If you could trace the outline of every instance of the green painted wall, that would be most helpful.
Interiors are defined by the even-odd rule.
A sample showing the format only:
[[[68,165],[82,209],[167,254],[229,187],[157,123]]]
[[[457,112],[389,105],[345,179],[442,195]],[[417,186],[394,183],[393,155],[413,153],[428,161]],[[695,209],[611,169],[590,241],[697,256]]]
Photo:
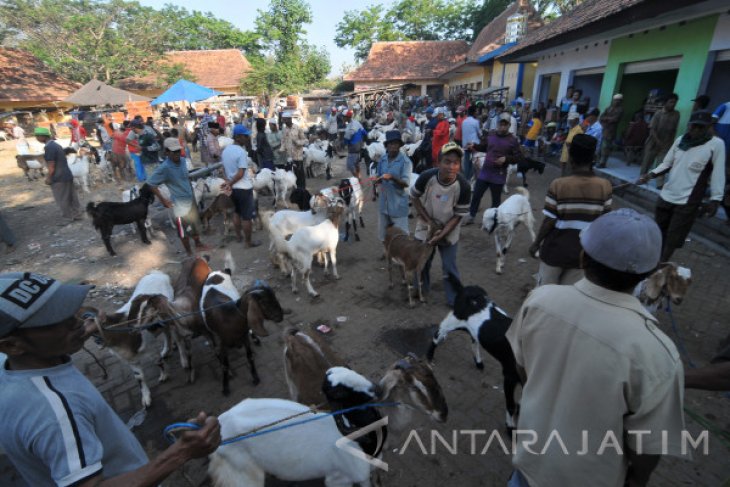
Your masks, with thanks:
[[[681,114],[679,129],[681,133],[688,122],[693,100],[697,94],[706,64],[710,45],[717,24],[718,14],[689,21],[682,26],[676,23],[668,26],[663,30],[653,29],[646,34],[640,32],[630,37],[615,38],[611,43],[608,60],[601,90],[600,107],[604,109],[610,105],[612,97],[619,89],[623,72],[622,64],[626,63],[678,56],[683,56],[673,90],[679,97],[677,108]],[[629,112],[626,117],[631,117]]]

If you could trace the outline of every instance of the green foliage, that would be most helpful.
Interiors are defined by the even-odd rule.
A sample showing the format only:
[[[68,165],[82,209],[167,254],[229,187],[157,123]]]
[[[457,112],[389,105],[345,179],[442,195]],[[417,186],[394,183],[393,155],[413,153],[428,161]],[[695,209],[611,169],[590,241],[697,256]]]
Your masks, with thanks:
[[[168,86],[173,84],[179,80],[182,79],[195,82],[197,80],[194,74],[188,70],[184,64],[180,63],[176,63],[172,64],[162,64],[159,68],[158,75],[158,80],[164,86]]]
[[[473,27],[473,40],[475,40],[481,30],[504,11],[510,4],[512,0],[485,0],[482,6],[473,11],[471,17],[471,24]]]
[[[352,10],[345,12],[344,18],[338,23],[335,42],[338,47],[350,47],[355,49],[357,59],[362,60],[366,58],[373,42],[380,41],[411,40],[437,40],[470,39],[472,35],[472,27],[469,21],[473,12],[479,8],[478,0],[400,0],[387,9],[378,3],[360,11]]]

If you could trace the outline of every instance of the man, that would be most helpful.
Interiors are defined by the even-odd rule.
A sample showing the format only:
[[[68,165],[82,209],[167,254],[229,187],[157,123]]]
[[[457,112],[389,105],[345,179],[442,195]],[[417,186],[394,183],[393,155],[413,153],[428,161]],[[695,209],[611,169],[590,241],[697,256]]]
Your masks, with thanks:
[[[515,100],[515,104],[518,105],[523,106],[525,105],[525,101],[523,92],[521,91],[519,91]]]
[[[282,138],[282,133],[279,131],[276,117],[272,117],[269,121],[269,132],[266,134],[268,143],[271,148],[274,155],[274,164],[275,168],[284,168],[285,164],[284,155],[281,150]]]
[[[110,152],[112,147],[112,140],[108,131],[102,118],[98,118],[96,122],[96,127],[98,138],[103,150],[106,152]]]
[[[439,161],[433,159],[432,150],[432,140],[433,132],[438,122],[437,118],[434,116],[435,110],[432,106],[428,106],[425,110],[426,121],[425,123],[423,137],[420,148],[424,156],[424,166],[430,168]]]
[[[160,146],[157,140],[157,134],[153,127],[148,124],[143,124],[140,122],[134,124],[132,127],[133,132],[135,133],[137,142],[141,150],[140,152],[141,162],[143,166],[158,162],[158,155]]]
[[[220,110],[217,110],[216,113],[217,114],[216,121],[221,129],[225,131],[226,122],[226,118],[222,115]]]
[[[134,167],[136,177],[139,182],[146,181],[146,171],[142,163],[140,151],[141,151],[138,140],[137,130],[144,128],[143,123],[135,118],[135,119],[130,122],[124,133],[125,134],[128,151]]]
[[[655,210],[655,219],[661,230],[663,240],[661,257],[663,262],[669,261],[674,251],[682,247],[698,213],[702,201],[709,184],[710,192],[710,200],[706,207],[710,217],[714,215],[723,197],[725,182],[725,146],[722,140],[709,132],[713,117],[706,110],[691,114],[688,131],[677,139],[669,150],[662,164],[638,179],[637,184],[645,184],[648,180],[669,173],[669,179],[661,191]]]
[[[656,162],[661,163],[664,159],[675,138],[680,116],[679,112],[675,108],[679,97],[673,93],[667,97],[662,110],[655,113],[649,125],[649,136],[644,147],[644,154],[640,174],[645,174],[656,166]],[[657,179],[657,188],[661,189],[665,179],[661,177]]]
[[[569,129],[563,146],[560,159],[561,172],[562,177],[568,176],[570,167],[568,163],[569,161],[569,149],[573,139],[576,135],[584,133],[579,123],[578,124],[580,116],[577,112],[572,112],[568,114],[568,125]]]
[[[70,120],[71,136],[71,144],[70,146],[77,150],[83,142],[86,142],[86,138],[87,134],[85,128],[79,124],[79,121],[75,119]]]
[[[438,167],[439,154],[442,147],[449,142],[450,130],[449,124],[445,117],[446,107],[438,107],[435,111],[437,121],[432,133],[432,148],[431,150],[434,167]]]
[[[459,146],[463,147],[463,135],[462,128],[463,122],[466,118],[464,106],[458,106],[456,109],[455,130],[453,139]]]
[[[462,146],[464,149],[464,158],[462,170],[462,174],[467,181],[471,181],[473,170],[472,155],[475,150],[475,146],[480,143],[480,126],[479,121],[475,118],[476,112],[476,106],[472,105],[467,109],[467,116],[462,124]]]
[[[531,115],[531,119],[526,123],[527,131],[523,145],[530,150],[535,157],[537,152],[537,140],[542,130],[543,122],[540,118],[537,110],[532,110]]]
[[[231,197],[233,201],[235,210],[233,219],[236,235],[239,242],[243,241],[241,234],[242,227],[245,238],[245,248],[259,247],[260,242],[252,240],[252,221],[255,216],[255,204],[253,194],[253,187],[246,148],[250,143],[251,131],[241,124],[236,124],[233,130],[234,143],[223,149],[222,160],[226,184],[232,191]]]
[[[600,115],[600,110],[597,108],[595,108],[586,115],[585,121],[587,127],[585,131],[585,134],[595,138],[597,142],[596,147],[596,155],[600,149],[602,138],[602,125],[598,119]]]
[[[5,123],[12,128],[11,133],[13,138],[16,142],[16,144],[26,144],[25,131],[21,127],[16,124],[14,120],[10,120]]]
[[[486,144],[474,146],[478,151],[486,153],[482,167],[474,186],[474,190],[471,200],[468,217],[463,221],[464,225],[473,224],[482,198],[488,188],[492,198],[491,207],[495,208],[500,205],[502,191],[506,181],[508,165],[520,163],[523,158],[518,139],[509,132],[510,122],[510,117],[509,113],[503,113],[496,131],[489,134],[486,139]]]
[[[220,144],[219,146],[218,138],[220,131],[220,125],[216,122],[209,122],[207,125],[207,129],[205,132],[204,143],[201,147],[201,161],[207,166],[220,161],[221,153]]]
[[[707,95],[700,95],[696,97],[698,98],[693,99],[693,105],[692,112],[703,110],[706,110],[709,105],[711,98]]]
[[[192,250],[190,245],[188,233],[192,236],[197,250],[202,251],[212,250],[211,248],[201,242],[199,237],[200,219],[194,194],[190,182],[186,162],[181,156],[181,146],[177,138],[169,138],[164,141],[166,158],[147,179],[147,183],[151,186],[152,190],[166,208],[172,208],[176,220],[178,235],[188,255],[192,255]],[[173,201],[165,198],[159,190],[159,185],[166,184]]]
[[[328,139],[330,144],[334,144],[337,139],[338,130],[338,126],[337,111],[336,107],[332,107],[329,115],[326,121],[326,128],[328,135]]]
[[[285,129],[281,145],[281,149],[286,155],[292,166],[293,171],[296,176],[296,187],[303,189],[306,187],[306,177],[303,162],[303,148],[309,142],[303,130],[297,125],[293,124],[293,112],[288,110],[282,113],[282,121],[285,126]]]
[[[581,232],[582,264],[586,277],[572,286],[542,286],[533,291],[523,303],[507,333],[524,383],[518,429],[531,434],[527,437],[517,436],[513,461],[516,470],[509,485],[581,487],[591,485],[618,487],[646,485],[661,455],[687,456],[683,451],[683,366],[675,344],[659,329],[657,321],[632,294],[635,286],[655,270],[659,262],[661,235],[659,228],[651,219],[630,209],[620,209],[601,216]]]
[[[401,229],[407,234],[409,230],[408,224],[409,202],[408,188],[410,183],[410,176],[412,172],[412,161],[399,149],[404,145],[399,130],[387,131],[385,144],[386,152],[378,162],[377,169],[378,182],[380,186],[379,197],[379,220],[378,238],[382,243],[385,238],[386,228],[390,225],[394,225]]]
[[[460,173],[460,168],[463,151],[456,143],[448,143],[443,146],[439,155],[439,167],[423,171],[410,191],[411,200],[418,215],[414,238],[437,247],[441,258],[444,287],[448,306],[453,307],[456,292],[446,278],[450,273],[459,278],[456,262],[461,218],[467,215],[471,192],[470,186]],[[427,293],[430,288],[430,270],[433,259],[433,253],[425,265],[421,275],[423,293]]]
[[[356,178],[360,179],[361,172],[360,163],[360,154],[365,134],[364,128],[358,120],[353,118],[353,110],[348,110],[345,114],[345,119],[347,123],[344,135],[344,141],[348,148],[347,163],[347,168]]]
[[[195,421],[202,429],[183,433],[178,441],[150,462],[141,445],[88,379],[73,365],[70,355],[79,351],[95,324],[81,322],[76,315],[91,286],[63,284],[51,278],[37,274],[16,272],[0,275],[0,351],[8,356],[0,355],[0,418],[0,445],[28,485],[35,487],[66,486],[91,487],[108,485],[151,486],[158,484],[190,459],[206,457],[220,445],[220,426],[216,418],[200,413]]]
[[[581,246],[579,240],[579,232],[588,227],[592,221],[611,210],[612,198],[612,186],[608,180],[594,175],[592,168],[597,144],[596,139],[586,134],[578,134],[574,138],[569,150],[571,169],[571,175],[553,180],[550,185],[545,200],[544,212],[545,217],[536,239],[529,249],[529,254],[535,257],[538,251],[540,260],[537,285],[554,284],[571,285],[584,277],[580,264]]]
[[[612,99],[612,103],[603,113],[599,119],[603,127],[602,134],[602,139],[600,155],[600,159],[597,166],[602,168],[606,167],[607,160],[610,154],[616,135],[617,127],[623,114],[623,109],[622,104],[623,98],[623,94],[615,94]]]
[[[561,129],[567,122],[567,117],[571,107],[573,103],[573,86],[568,86],[567,88],[565,97],[561,100],[560,105],[560,117]]]
[[[44,157],[47,167],[47,172],[44,183],[51,186],[54,199],[60,210],[63,219],[56,224],[62,227],[70,222],[82,219],[81,209],[74,186],[73,179],[64,151],[59,144],[52,140],[50,130],[44,127],[36,127],[34,131],[35,138],[44,145]]]
[[[728,218],[726,224],[730,225],[730,181],[728,180],[730,176],[730,102],[726,102],[718,107],[712,114],[714,125],[714,131],[716,135],[724,141],[725,147],[725,156],[726,180],[725,195],[722,201],[723,207]],[[710,99],[707,95],[703,95],[697,98],[696,104],[704,103],[706,107],[709,103]]]

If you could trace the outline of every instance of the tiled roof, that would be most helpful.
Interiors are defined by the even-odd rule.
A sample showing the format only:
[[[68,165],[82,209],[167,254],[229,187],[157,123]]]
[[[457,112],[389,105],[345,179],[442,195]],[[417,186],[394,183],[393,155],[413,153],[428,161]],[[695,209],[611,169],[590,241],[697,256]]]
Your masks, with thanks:
[[[499,48],[504,44],[507,20],[510,16],[518,12],[519,8],[519,2],[513,2],[505,8],[503,12],[484,27],[479,34],[469,50],[467,56],[469,61],[476,61],[485,54]],[[528,23],[528,33],[541,27],[543,23],[532,6],[529,6]]]
[[[457,63],[464,61],[469,47],[465,41],[399,41],[397,42],[377,42],[372,45],[367,60],[353,71],[345,75],[344,79],[348,81],[411,80],[426,79],[434,79]]]
[[[536,48],[540,44],[565,34],[599,22],[624,10],[642,3],[647,0],[586,0],[571,11],[538,29],[533,31],[529,31],[519,44],[505,54],[505,57],[513,56],[531,48]]]
[[[15,49],[0,47],[0,102],[40,102],[61,101],[77,90],[82,85],[65,78],[53,72],[42,62],[30,53]]]
[[[164,58],[159,62],[167,64],[182,64],[193,76],[196,83],[210,88],[231,87],[237,87],[244,75],[252,69],[250,64],[241,51],[234,49],[223,49],[219,50],[202,50],[172,51],[165,53]],[[157,77],[152,74],[144,77],[130,78],[119,81],[116,86],[125,89],[146,89],[158,87]]]

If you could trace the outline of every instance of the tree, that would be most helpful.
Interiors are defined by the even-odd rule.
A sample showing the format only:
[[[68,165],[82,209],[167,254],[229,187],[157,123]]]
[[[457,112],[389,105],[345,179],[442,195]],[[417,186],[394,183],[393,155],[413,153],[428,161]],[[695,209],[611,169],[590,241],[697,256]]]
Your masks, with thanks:
[[[395,28],[394,24],[384,21],[386,11],[382,5],[373,5],[361,11],[351,10],[346,11],[343,20],[338,23],[335,42],[338,47],[351,47],[355,49],[355,58],[361,60],[367,58],[372,43],[376,41],[393,41],[405,39],[403,35]]]
[[[512,0],[485,0],[481,7],[473,11],[470,20],[473,27],[473,37],[472,41],[476,39],[482,29],[488,24],[502,13],[512,2]]]
[[[325,80],[331,66],[328,53],[322,48],[317,48],[302,40],[305,33],[304,25],[312,21],[310,6],[302,0],[271,0],[268,11],[259,10],[256,22],[256,29],[262,39],[266,39],[262,47],[265,57],[252,60],[253,69],[242,82],[242,87],[246,92],[268,98],[271,112],[277,100],[283,93],[296,93]]]

